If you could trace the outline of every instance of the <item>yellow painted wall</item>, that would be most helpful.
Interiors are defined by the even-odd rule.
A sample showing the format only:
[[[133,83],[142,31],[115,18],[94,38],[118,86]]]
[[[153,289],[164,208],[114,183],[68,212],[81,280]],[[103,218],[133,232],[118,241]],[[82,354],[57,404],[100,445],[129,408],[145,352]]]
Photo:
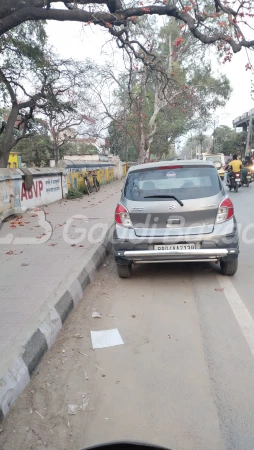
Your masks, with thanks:
[[[85,170],[78,172],[72,172],[68,173],[67,178],[68,190],[73,189],[79,189],[83,187],[84,187],[84,175],[88,173],[88,177],[90,183],[93,187],[93,180],[92,175],[89,175],[89,174],[90,173]],[[106,184],[110,182],[115,180],[114,172],[114,168],[112,167],[103,167],[103,168],[95,170],[97,177],[98,180],[101,185]],[[126,174],[126,165],[127,164],[123,165],[123,176],[127,175]]]

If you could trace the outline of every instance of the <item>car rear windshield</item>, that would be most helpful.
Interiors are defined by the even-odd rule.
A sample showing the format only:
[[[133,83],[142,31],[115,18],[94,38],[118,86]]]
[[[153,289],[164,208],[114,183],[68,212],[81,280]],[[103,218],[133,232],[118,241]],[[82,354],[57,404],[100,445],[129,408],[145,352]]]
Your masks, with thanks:
[[[207,160],[214,163],[215,162],[219,162],[217,161],[221,162],[222,161],[222,157],[219,155],[214,155],[216,156],[212,156],[206,157],[206,161]]]
[[[174,196],[179,200],[196,199],[214,196],[220,192],[222,188],[216,169],[213,167],[192,167],[180,166],[177,168],[167,168],[161,167],[153,169],[136,171],[129,174],[126,181],[124,194],[127,199],[135,201],[145,201],[168,200],[160,196]],[[155,198],[146,198],[151,196]]]

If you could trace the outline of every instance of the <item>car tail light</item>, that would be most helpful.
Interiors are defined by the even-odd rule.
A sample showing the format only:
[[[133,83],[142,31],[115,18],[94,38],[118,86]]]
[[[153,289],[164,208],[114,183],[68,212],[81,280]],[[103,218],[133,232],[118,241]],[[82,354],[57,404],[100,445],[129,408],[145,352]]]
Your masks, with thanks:
[[[122,226],[127,227],[132,227],[132,223],[127,208],[122,205],[123,204],[118,204],[115,211],[115,219],[116,223]]]
[[[249,170],[248,175],[251,175],[251,172]]]
[[[237,173],[236,176],[237,178],[240,177],[240,174]]]
[[[173,169],[179,169],[184,167],[181,165],[173,165],[171,166],[164,166],[158,167],[158,170]]]
[[[218,209],[216,223],[221,223],[226,221],[233,217],[234,213],[234,208],[233,204],[229,198],[227,196],[221,203]]]

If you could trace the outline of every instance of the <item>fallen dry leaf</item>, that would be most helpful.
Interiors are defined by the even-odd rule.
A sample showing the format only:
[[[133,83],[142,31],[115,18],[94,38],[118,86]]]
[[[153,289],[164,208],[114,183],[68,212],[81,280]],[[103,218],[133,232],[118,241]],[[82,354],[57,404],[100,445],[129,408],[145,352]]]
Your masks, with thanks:
[[[22,263],[21,266],[28,266],[30,264],[24,263]]]
[[[10,225],[10,228],[16,228],[16,225]]]
[[[38,217],[38,215],[37,214],[33,214],[32,217]]]
[[[70,245],[73,247],[74,247],[77,245],[75,244]]]
[[[49,246],[53,246],[51,247],[58,245],[55,243],[51,243],[53,244],[49,244]]]
[[[215,291],[219,292],[223,292],[224,290],[224,288],[216,288]]]
[[[7,255],[11,255],[15,252],[11,251],[6,252]]]
[[[22,216],[18,216],[18,219],[22,219],[24,217]]]

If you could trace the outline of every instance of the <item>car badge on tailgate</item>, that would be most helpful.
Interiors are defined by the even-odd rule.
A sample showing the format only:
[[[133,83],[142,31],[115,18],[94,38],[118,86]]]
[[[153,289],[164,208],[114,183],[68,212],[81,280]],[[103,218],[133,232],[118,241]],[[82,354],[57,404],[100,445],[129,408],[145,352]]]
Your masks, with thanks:
[[[175,210],[176,205],[174,203],[170,203],[169,205],[169,209],[173,210],[174,208]]]
[[[132,208],[132,211],[142,211],[145,209],[142,207],[136,207]]]

